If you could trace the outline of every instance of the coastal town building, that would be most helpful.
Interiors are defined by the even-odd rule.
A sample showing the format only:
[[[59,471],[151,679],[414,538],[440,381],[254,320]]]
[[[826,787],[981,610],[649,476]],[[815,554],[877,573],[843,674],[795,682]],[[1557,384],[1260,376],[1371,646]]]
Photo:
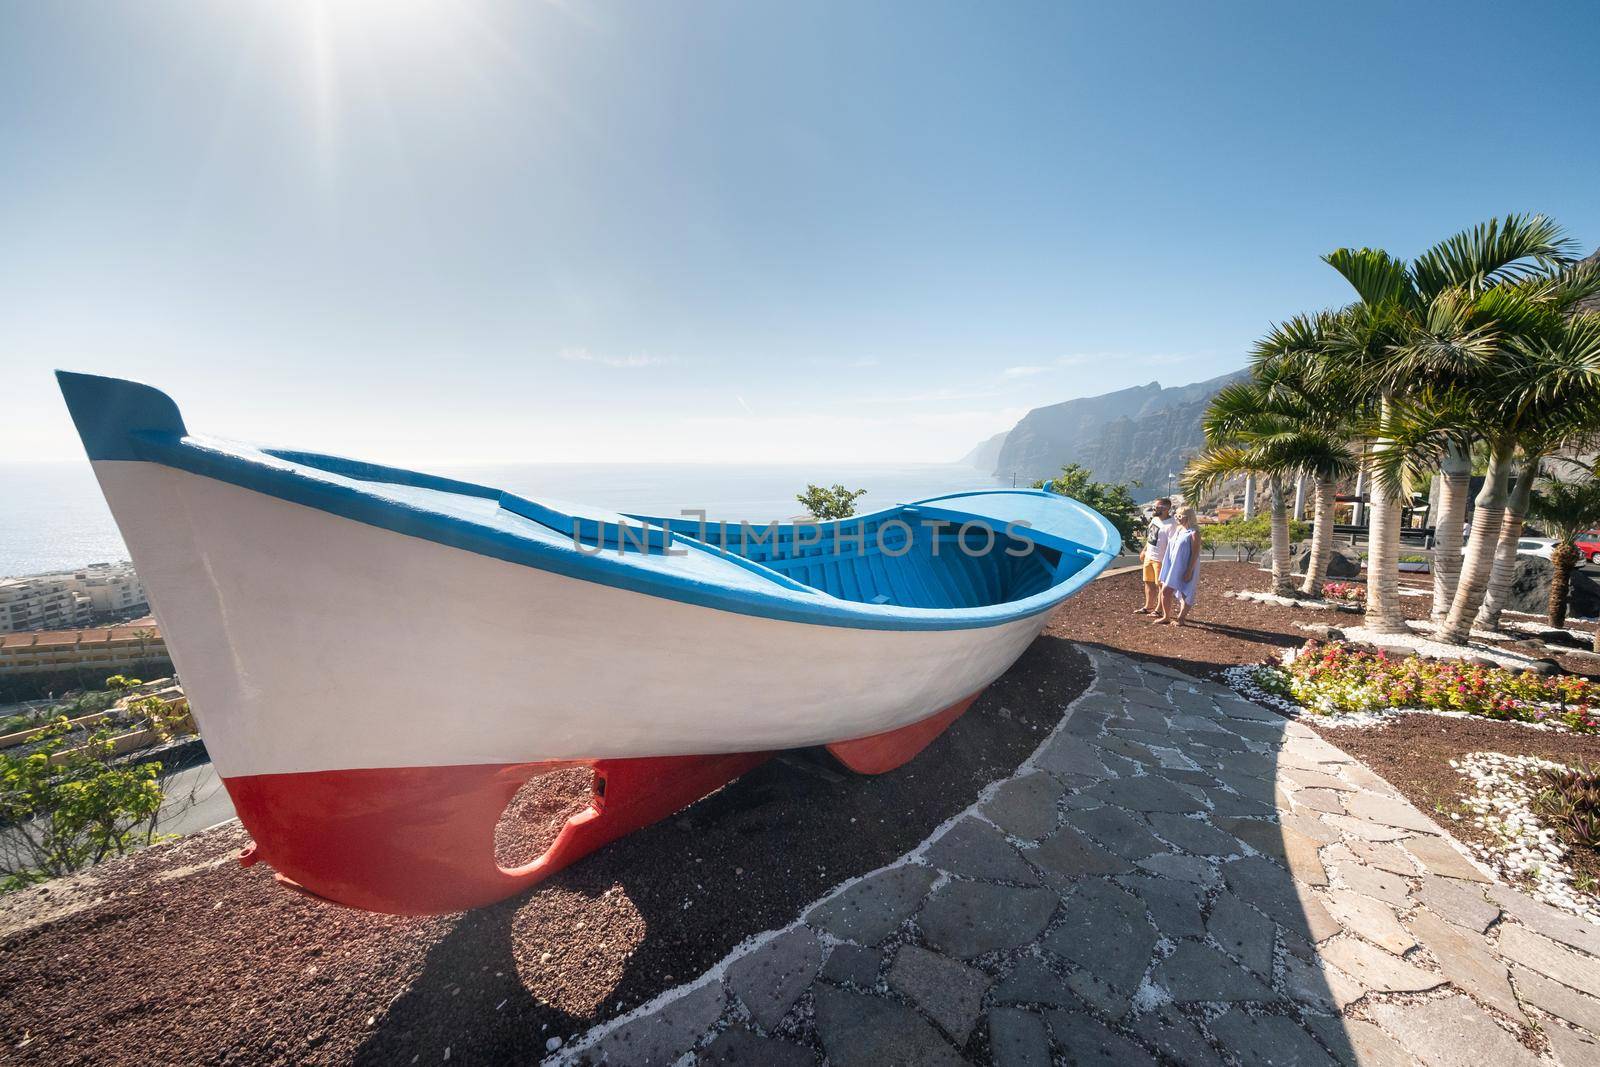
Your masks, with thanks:
[[[130,612],[147,606],[147,596],[143,585],[130,563],[97,563],[73,571],[0,579],[0,633],[65,629],[85,626],[101,616]]]
[[[132,624],[108,628],[76,629],[9,634],[0,637],[0,675],[74,670],[80,668],[105,669],[111,673],[144,662],[167,659],[169,654],[154,620],[141,620]]]

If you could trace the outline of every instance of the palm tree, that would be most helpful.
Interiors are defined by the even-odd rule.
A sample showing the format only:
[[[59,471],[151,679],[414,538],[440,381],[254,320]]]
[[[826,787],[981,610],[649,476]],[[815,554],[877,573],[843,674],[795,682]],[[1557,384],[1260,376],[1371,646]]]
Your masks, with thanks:
[[[1546,217],[1512,215],[1455,235],[1408,264],[1377,249],[1338,250],[1324,258],[1351,283],[1361,300],[1343,315],[1344,326],[1327,350],[1342,372],[1355,369],[1381,432],[1372,439],[1373,495],[1369,547],[1368,625],[1384,633],[1402,630],[1397,581],[1399,494],[1416,461],[1415,450],[1403,455],[1387,430],[1404,425],[1408,400],[1426,390],[1480,412],[1472,427],[1489,445],[1489,469],[1443,630],[1454,640],[1462,640],[1485,594],[1507,502],[1508,484],[1521,434],[1539,425],[1525,419],[1527,412],[1505,404],[1503,391],[1517,377],[1504,366],[1506,346],[1547,327],[1552,309],[1565,305],[1562,270],[1570,261],[1570,243]],[[1460,430],[1453,428],[1451,442],[1461,448]]]
[[[1539,458],[1570,442],[1583,439],[1600,427],[1600,313],[1566,317],[1572,303],[1600,287],[1600,274],[1587,268],[1531,284],[1526,281],[1485,293],[1476,303],[1489,309],[1502,342],[1497,344],[1496,358],[1467,390],[1479,433],[1490,447],[1490,464],[1483,491],[1479,495],[1460,582],[1448,616],[1440,628],[1441,640],[1463,643],[1494,579],[1495,556],[1501,560],[1500,586],[1508,584],[1514,568],[1516,541]],[[1525,451],[1523,474],[1516,500],[1508,492],[1509,477],[1518,447]],[[1486,623],[1497,621],[1498,609],[1493,606]]]
[[[1266,476],[1271,504],[1272,568],[1274,591],[1283,594],[1293,590],[1285,481],[1303,472],[1319,480],[1319,513],[1325,500],[1331,513],[1331,490],[1321,491],[1322,483],[1352,471],[1354,464],[1343,441],[1327,429],[1326,400],[1302,389],[1291,364],[1259,364],[1250,380],[1225,387],[1213,399],[1202,421],[1207,444],[1187,465],[1183,478],[1184,493],[1196,498],[1208,488],[1241,473]],[[1328,540],[1332,518],[1321,524],[1314,537],[1313,558],[1317,557],[1317,539]],[[1313,592],[1320,590],[1320,573],[1307,576]],[[1331,549],[1331,541],[1323,546],[1322,568]]]
[[[1336,481],[1353,474],[1357,465],[1349,445],[1352,432],[1349,384],[1331,373],[1311,374],[1312,366],[1327,347],[1328,334],[1337,320],[1334,313],[1324,312],[1314,315],[1300,315],[1275,326],[1256,344],[1251,358],[1257,377],[1276,382],[1277,402],[1295,429],[1296,474],[1312,480],[1314,494],[1312,543],[1301,593],[1319,596],[1332,553]]]
[[[1533,494],[1528,507],[1528,516],[1557,542],[1552,553],[1553,569],[1548,611],[1552,627],[1561,628],[1565,625],[1570,581],[1579,554],[1574,541],[1583,532],[1600,523],[1600,481],[1589,477],[1579,480],[1549,479]],[[1596,642],[1600,644],[1600,630],[1597,630]]]

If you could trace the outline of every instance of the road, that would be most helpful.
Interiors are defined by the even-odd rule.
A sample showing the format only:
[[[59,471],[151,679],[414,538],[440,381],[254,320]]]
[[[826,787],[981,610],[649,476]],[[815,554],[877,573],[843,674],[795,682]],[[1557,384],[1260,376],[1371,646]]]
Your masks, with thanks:
[[[169,780],[158,832],[165,834],[189,834],[234,817],[235,813],[232,803],[210,761],[176,772]]]

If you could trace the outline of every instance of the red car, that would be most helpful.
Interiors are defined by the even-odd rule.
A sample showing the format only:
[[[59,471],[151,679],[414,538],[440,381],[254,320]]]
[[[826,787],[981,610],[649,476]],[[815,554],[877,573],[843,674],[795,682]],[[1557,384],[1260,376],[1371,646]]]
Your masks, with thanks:
[[[1574,542],[1575,546],[1584,560],[1593,563],[1600,557],[1600,531],[1592,530],[1578,535]]]

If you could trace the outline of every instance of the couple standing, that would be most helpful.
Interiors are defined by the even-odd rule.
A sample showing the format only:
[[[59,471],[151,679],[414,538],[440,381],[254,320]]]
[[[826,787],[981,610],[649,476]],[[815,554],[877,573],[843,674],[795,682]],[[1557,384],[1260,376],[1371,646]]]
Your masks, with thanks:
[[[1170,498],[1160,498],[1154,503],[1142,560],[1145,603],[1133,614],[1154,616],[1154,622],[1183,626],[1194,603],[1198,580],[1200,540],[1196,510],[1191,506],[1184,506],[1173,519]]]

